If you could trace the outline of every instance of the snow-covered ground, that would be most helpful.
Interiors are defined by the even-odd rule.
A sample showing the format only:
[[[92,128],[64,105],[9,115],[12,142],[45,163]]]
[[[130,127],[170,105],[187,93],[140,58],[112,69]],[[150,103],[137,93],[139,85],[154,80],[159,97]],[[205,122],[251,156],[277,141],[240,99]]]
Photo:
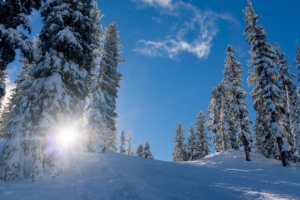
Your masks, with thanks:
[[[48,200],[75,199],[170,199],[254,199],[300,199],[300,166],[295,165],[287,168],[282,167],[280,162],[272,159],[266,159],[258,154],[251,153],[253,161],[249,162],[244,160],[244,151],[232,151],[225,152],[211,155],[200,161],[179,163],[167,162],[155,160],[151,160],[113,153],[97,154],[93,154],[78,152],[70,152],[65,161],[64,174],[56,179],[37,182],[32,182],[28,179],[11,182],[6,182],[0,181],[0,199],[25,199],[36,200],[44,199]]]

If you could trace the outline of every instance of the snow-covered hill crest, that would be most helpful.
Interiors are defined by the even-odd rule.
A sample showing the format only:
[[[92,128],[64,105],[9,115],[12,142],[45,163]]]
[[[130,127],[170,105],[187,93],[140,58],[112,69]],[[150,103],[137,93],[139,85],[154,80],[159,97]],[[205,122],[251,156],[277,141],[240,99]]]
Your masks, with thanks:
[[[64,171],[63,175],[53,180],[46,180],[39,182],[33,182],[29,179],[24,179],[19,181],[7,182],[0,181],[0,193],[1,199],[77,199],[290,199],[300,199],[300,167],[296,166],[285,168],[281,167],[281,162],[271,159],[267,159],[260,155],[252,153],[251,157],[253,161],[249,162],[244,160],[244,152],[231,150],[226,152],[210,155],[203,159],[198,161],[177,163],[146,159],[113,153],[97,154],[78,152],[69,152],[68,156],[65,160]]]

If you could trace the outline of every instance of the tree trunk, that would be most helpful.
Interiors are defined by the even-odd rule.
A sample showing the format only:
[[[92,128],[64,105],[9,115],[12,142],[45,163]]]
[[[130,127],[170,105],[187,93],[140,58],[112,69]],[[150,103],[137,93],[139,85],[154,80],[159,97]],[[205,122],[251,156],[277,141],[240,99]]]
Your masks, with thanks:
[[[281,137],[276,137],[278,146],[279,148],[280,153],[282,162],[282,164],[285,168],[288,164],[287,160],[286,162],[286,157],[284,152],[282,150],[282,146],[283,142]]]
[[[251,161],[250,156],[250,151],[248,142],[245,137],[244,135],[242,138],[243,146],[244,144],[244,149],[246,157],[247,162],[248,161]]]

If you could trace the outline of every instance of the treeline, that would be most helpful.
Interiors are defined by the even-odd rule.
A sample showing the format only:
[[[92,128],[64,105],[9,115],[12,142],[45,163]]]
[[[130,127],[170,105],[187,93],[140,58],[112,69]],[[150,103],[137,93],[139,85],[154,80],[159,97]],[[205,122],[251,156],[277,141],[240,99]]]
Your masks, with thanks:
[[[235,51],[230,45],[226,50],[227,55],[225,62],[224,78],[212,91],[211,99],[208,113],[209,117],[205,128],[213,134],[213,142],[216,152],[225,151],[231,149],[239,149],[243,147],[246,156],[246,160],[251,161],[250,153],[252,146],[255,152],[261,153],[268,158],[273,158],[281,160],[283,166],[289,165],[288,161],[299,161],[300,145],[300,107],[299,96],[297,92],[299,90],[293,80],[296,76],[290,73],[290,69],[284,54],[280,48],[279,44],[272,45],[267,42],[267,35],[263,26],[258,24],[258,20],[261,16],[256,14],[252,6],[252,2],[248,0],[248,5],[244,11],[247,26],[243,33],[249,35],[246,40],[250,47],[249,53],[251,57],[247,64],[253,67],[248,78],[248,85],[254,87],[251,93],[254,108],[256,112],[256,116],[253,129],[254,133],[253,138],[250,129],[251,122],[249,118],[245,99],[246,94],[241,85],[242,69],[241,65],[234,55]],[[183,144],[184,137],[180,123],[176,131],[173,157],[173,161],[192,160],[188,141],[188,145]],[[295,65],[298,69],[298,81],[300,81],[300,47],[296,42],[296,50]],[[201,140],[198,135],[195,140],[198,147]],[[189,135],[193,135],[192,128]]]

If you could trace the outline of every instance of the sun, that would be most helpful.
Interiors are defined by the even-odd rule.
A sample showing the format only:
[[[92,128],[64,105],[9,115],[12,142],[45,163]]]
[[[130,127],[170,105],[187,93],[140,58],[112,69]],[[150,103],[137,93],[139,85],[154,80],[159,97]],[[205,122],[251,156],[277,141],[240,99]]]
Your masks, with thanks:
[[[58,136],[59,144],[60,142],[61,146],[65,147],[69,147],[76,139],[76,134],[74,130],[70,129],[64,129],[66,130],[62,130]]]

